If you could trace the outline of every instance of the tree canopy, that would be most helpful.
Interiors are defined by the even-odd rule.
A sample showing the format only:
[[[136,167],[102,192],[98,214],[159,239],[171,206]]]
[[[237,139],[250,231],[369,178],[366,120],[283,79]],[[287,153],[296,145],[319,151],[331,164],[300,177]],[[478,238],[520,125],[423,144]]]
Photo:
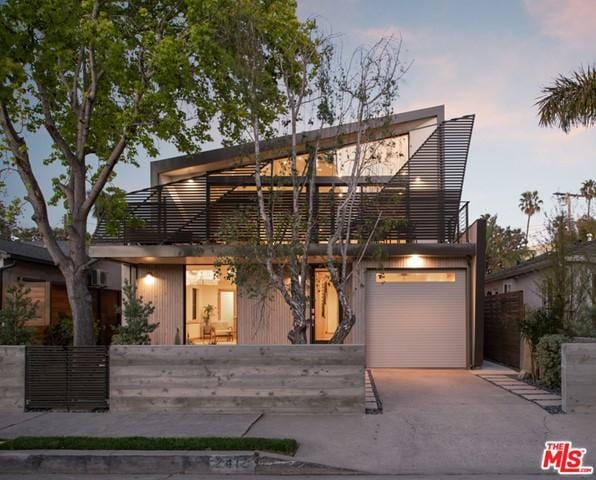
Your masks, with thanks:
[[[596,122],[596,69],[593,65],[586,68],[581,68],[569,75],[561,75],[551,84],[542,89],[542,96],[537,103],[539,111],[539,122],[541,126],[552,126],[560,128],[567,133],[574,127],[583,126],[593,126]]]
[[[59,0],[6,0],[0,7],[0,147],[9,151],[12,162],[24,184],[33,212],[33,219],[50,254],[64,275],[74,318],[75,344],[93,343],[91,301],[85,285],[86,271],[90,262],[86,249],[88,218],[98,200],[114,179],[117,165],[124,162],[137,164],[143,150],[150,156],[158,155],[158,141],[170,141],[180,152],[195,153],[209,138],[214,121],[228,141],[236,141],[247,111],[245,90],[237,87],[246,83],[245,72],[236,68],[239,57],[257,56],[270,85],[274,85],[282,72],[277,67],[284,62],[269,60],[286,54],[288,45],[309,40],[303,35],[310,27],[297,20],[295,2],[282,0],[162,0],[115,2]],[[48,205],[62,203],[67,213],[65,229],[69,244],[68,253],[59,248],[57,237],[48,217]],[[280,96],[267,89],[261,100],[257,118],[265,124],[270,124],[282,108]],[[34,167],[54,163],[62,166],[62,173],[52,179],[53,195],[47,199],[40,185],[47,179]],[[51,152],[43,157],[32,156],[30,137],[44,131],[51,139]],[[237,36],[250,26],[257,34],[259,51],[238,47]]]
[[[481,217],[486,219],[487,225],[486,232],[487,236],[486,263],[486,267],[487,273],[493,273],[503,269],[512,267],[525,260],[530,256],[531,252],[527,245],[527,240],[526,236],[521,229],[514,229],[509,226],[503,227],[497,223],[497,215],[486,214]]]

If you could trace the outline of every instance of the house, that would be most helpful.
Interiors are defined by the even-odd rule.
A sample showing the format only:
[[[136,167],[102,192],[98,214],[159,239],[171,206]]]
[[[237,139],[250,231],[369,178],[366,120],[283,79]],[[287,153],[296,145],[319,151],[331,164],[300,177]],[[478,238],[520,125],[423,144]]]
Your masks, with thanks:
[[[527,310],[535,310],[544,306],[547,300],[548,291],[546,293],[544,282],[546,273],[552,265],[552,254],[544,253],[510,268],[505,269],[486,275],[485,282],[485,293],[494,295],[516,291],[523,291],[524,304]],[[579,270],[588,265],[588,271],[584,272],[586,274],[587,288],[591,291],[585,298],[589,302],[596,298],[596,240],[580,243],[570,248],[566,256],[570,266],[579,274]]]
[[[375,141],[384,142],[386,163],[362,180],[361,199],[374,190],[392,201],[385,215],[404,222],[386,234],[381,244],[388,258],[382,262],[366,257],[360,262],[353,258],[352,295],[357,321],[347,342],[366,345],[367,366],[376,367],[469,368],[482,363],[482,314],[485,224],[482,220],[469,224],[467,203],[460,201],[474,115],[444,120],[444,105],[396,114],[373,130]],[[119,232],[111,232],[100,221],[90,249],[92,257],[123,261],[123,279],[136,283],[139,294],[156,306],[152,321],[161,323],[152,335],[153,344],[172,344],[179,335],[187,344],[286,344],[291,324],[290,310],[276,291],[264,306],[242,292],[233,284],[215,273],[214,262],[229,250],[217,234],[239,209],[256,205],[255,164],[249,144],[151,162],[151,187],[127,194],[130,215],[142,221],[141,225],[124,222]],[[316,140],[321,151],[335,152],[333,161],[317,159],[315,183],[318,209],[316,241],[309,249],[311,314],[308,336],[309,343],[328,343],[339,321],[338,296],[323,265],[325,247],[334,219],[334,203],[342,196],[342,167],[337,159],[347,157],[355,142],[355,124],[300,134],[298,151],[305,156]],[[261,151],[269,172],[283,177],[283,163],[289,153],[290,137],[283,137],[262,143]],[[256,213],[241,226],[248,229],[262,228]],[[214,328],[207,332],[202,320],[206,314]],[[283,199],[284,187],[275,187],[275,195]],[[368,212],[363,207],[358,214],[363,222]]]
[[[495,315],[485,314],[485,352],[488,358],[518,369],[531,371],[530,346],[520,337],[519,318],[529,312],[548,306],[552,290],[549,286],[554,259],[553,253],[543,253],[512,267],[485,275],[485,284],[486,304],[496,306],[492,309]],[[578,310],[591,305],[596,305],[596,240],[577,244],[569,248],[565,255],[567,266],[570,275],[574,280],[575,285],[572,291],[573,303],[569,308]]]
[[[35,328],[37,340],[42,341],[46,327],[59,323],[62,318],[71,316],[71,312],[63,276],[44,247],[36,244],[0,239],[0,309],[4,303],[8,289],[19,282],[31,291],[29,295],[33,301],[38,302],[37,317],[26,325]],[[105,327],[100,330],[104,333],[97,340],[103,344],[109,343],[112,329],[120,323],[117,309],[120,304],[121,268],[117,262],[109,260],[99,260],[94,264],[90,273],[89,284],[92,296],[95,319],[101,321]]]

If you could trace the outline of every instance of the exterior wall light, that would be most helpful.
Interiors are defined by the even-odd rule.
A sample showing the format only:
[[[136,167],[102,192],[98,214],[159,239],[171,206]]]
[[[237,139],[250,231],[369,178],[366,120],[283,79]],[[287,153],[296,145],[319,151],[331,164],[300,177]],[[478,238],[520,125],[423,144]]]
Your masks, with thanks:
[[[145,277],[145,283],[150,286],[154,284],[155,282],[155,278],[151,272],[149,272]]]
[[[421,268],[423,267],[425,263],[424,258],[419,255],[413,254],[415,255],[411,255],[406,258],[406,266],[410,268]]]

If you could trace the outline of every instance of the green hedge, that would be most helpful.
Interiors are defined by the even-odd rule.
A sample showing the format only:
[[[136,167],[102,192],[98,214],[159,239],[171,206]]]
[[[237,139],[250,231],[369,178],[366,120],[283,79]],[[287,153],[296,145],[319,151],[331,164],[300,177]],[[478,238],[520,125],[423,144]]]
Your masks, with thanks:
[[[538,379],[540,383],[549,388],[560,388],[561,382],[561,347],[562,343],[568,343],[572,341],[570,338],[560,334],[544,335],[539,341],[536,348],[536,358],[538,374]]]
[[[78,450],[188,450],[196,451],[201,450],[211,450],[234,451],[245,450],[252,451],[257,450],[292,455],[297,451],[298,443],[293,439],[283,439],[248,437],[188,437],[184,438],[158,437],[18,437],[4,441],[0,441],[0,450],[53,450],[57,449]]]

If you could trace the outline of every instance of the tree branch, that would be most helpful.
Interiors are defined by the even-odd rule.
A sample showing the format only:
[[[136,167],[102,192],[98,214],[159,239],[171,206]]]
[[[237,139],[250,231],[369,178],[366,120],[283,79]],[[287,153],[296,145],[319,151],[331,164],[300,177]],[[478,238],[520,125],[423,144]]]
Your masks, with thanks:
[[[69,163],[73,162],[76,159],[70,147],[64,138],[59,132],[54,120],[51,108],[49,97],[43,83],[36,78],[33,79],[37,87],[44,117],[44,125],[54,142]]]
[[[32,206],[34,211],[34,219],[38,226],[44,240],[45,245],[56,264],[62,269],[71,263],[69,259],[60,248],[57,242],[53,231],[49,223],[48,215],[45,198],[32,170],[27,150],[27,146],[23,138],[17,133],[11,120],[5,102],[0,102],[0,124],[7,139],[9,147],[14,156],[18,172],[27,190],[27,199]]]

